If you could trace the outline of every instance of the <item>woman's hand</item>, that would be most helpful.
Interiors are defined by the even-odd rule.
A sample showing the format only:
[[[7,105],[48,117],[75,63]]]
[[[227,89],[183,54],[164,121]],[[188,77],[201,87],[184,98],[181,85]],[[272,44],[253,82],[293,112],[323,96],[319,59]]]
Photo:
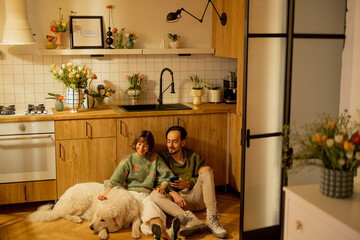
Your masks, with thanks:
[[[166,193],[167,184],[165,183],[166,184],[162,184],[160,188],[157,189],[159,193],[163,194],[167,194]]]
[[[186,202],[184,198],[180,196],[180,194],[175,191],[173,191],[169,193],[173,199],[175,203],[183,209],[186,210]]]
[[[98,198],[98,199],[102,201],[107,199],[107,197],[103,195],[99,195]]]
[[[190,188],[190,184],[189,181],[185,181],[181,178],[178,179],[180,180],[175,180],[175,181],[170,183],[170,186],[181,190],[186,188]]]

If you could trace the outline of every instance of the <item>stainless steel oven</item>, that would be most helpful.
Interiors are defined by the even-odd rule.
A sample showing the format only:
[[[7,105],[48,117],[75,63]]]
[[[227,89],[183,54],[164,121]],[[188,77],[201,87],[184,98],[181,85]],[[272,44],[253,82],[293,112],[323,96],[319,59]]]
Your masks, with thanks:
[[[4,183],[45,180],[56,179],[55,143],[54,121],[33,121],[31,122],[12,122],[0,123],[0,183]]]

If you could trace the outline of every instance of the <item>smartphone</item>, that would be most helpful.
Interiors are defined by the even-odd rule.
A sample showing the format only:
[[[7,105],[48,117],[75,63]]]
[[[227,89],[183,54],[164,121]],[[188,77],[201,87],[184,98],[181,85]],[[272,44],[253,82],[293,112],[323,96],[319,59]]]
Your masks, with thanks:
[[[172,176],[171,178],[170,176],[170,181],[173,182],[176,180],[179,180],[179,177],[177,176]]]

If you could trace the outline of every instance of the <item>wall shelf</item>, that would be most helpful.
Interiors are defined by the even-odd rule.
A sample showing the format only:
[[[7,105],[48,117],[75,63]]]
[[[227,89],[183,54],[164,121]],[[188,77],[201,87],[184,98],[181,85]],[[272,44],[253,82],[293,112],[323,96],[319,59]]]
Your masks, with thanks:
[[[180,55],[203,54],[214,54],[214,49],[212,48],[197,49],[193,48],[181,48],[177,49],[64,49],[60,50],[54,49],[39,49],[38,52],[39,55],[89,55],[93,56],[112,55],[122,55],[145,54],[176,54]]]
[[[206,48],[202,49],[194,48],[179,48],[177,49],[143,49],[143,54],[214,54],[214,49],[212,48]]]

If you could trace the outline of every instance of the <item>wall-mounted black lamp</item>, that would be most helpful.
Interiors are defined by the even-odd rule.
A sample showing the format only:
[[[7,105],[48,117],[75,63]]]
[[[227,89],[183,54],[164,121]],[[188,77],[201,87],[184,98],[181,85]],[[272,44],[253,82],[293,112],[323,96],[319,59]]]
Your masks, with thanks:
[[[179,9],[175,12],[170,12],[167,16],[167,22],[178,22],[181,17],[181,11],[184,11],[196,19],[200,22],[202,22],[207,9],[210,2],[213,5],[214,9],[219,17],[220,21],[223,26],[226,25],[227,20],[227,16],[226,13],[222,13],[221,16],[219,14],[212,1],[213,0],[208,0],[208,2],[205,9],[201,19],[198,18],[187,11],[183,8]]]

